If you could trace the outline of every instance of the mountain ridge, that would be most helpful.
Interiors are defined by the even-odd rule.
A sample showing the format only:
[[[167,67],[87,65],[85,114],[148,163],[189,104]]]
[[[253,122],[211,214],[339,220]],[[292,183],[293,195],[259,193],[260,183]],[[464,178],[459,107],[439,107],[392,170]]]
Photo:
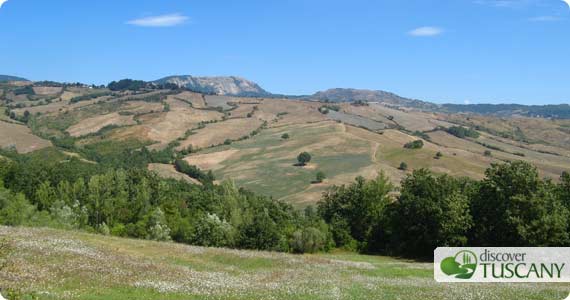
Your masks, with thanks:
[[[242,77],[236,76],[203,76],[181,75],[172,75],[154,81],[154,83],[161,84],[169,83],[195,91],[210,94],[215,94],[229,96],[247,96],[258,97],[271,96],[272,94],[263,89],[256,83]]]
[[[0,75],[0,82],[15,81],[29,81],[29,80],[24,78],[15,76],[7,75]]]

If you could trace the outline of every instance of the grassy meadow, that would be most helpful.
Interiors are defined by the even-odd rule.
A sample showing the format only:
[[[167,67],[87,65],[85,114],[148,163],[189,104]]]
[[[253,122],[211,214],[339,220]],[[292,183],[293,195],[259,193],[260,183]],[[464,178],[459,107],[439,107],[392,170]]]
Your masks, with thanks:
[[[116,300],[175,299],[324,299],[521,299],[562,299],[567,296],[570,286],[566,284],[503,284],[499,285],[463,284],[440,284],[433,280],[432,263],[416,262],[386,257],[357,255],[352,253],[337,252],[326,254],[302,255],[196,247],[172,243],[146,241],[103,236],[78,232],[43,229],[0,227],[0,238],[8,240],[12,250],[7,266],[0,274],[0,286],[19,289],[27,293],[34,293],[40,299]]]

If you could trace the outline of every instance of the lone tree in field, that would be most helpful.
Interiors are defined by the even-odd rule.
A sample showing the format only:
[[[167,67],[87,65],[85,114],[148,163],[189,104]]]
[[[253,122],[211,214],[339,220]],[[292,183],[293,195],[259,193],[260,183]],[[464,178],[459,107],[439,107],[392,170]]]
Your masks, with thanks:
[[[289,139],[290,137],[291,136],[287,133],[285,133],[280,137],[283,139]]]
[[[408,167],[407,163],[403,162],[402,161],[399,167],[400,170],[405,171],[409,168]]]
[[[321,171],[319,171],[318,173],[317,171],[315,183],[322,183],[326,177],[325,173]]]
[[[312,157],[311,156],[308,152],[303,152],[298,155],[297,159],[300,166],[304,166],[309,162],[310,162]]]
[[[442,152],[437,152],[434,158],[437,159],[439,159],[443,157],[443,156]]]

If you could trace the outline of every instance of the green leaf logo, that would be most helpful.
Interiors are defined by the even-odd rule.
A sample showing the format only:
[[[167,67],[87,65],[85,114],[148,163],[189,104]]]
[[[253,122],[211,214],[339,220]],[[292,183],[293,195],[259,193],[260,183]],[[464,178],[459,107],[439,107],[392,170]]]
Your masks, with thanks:
[[[453,276],[459,279],[470,279],[473,275],[476,269],[477,265],[477,256],[473,252],[469,251],[459,251],[454,257],[450,257],[446,258],[441,262],[440,267],[443,272],[444,273],[449,276]]]

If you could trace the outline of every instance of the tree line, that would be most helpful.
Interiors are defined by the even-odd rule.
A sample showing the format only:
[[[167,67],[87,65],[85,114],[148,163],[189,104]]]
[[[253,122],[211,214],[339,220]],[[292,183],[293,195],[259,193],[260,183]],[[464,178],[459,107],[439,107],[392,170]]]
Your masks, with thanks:
[[[315,214],[306,214],[287,204],[254,194],[238,187],[230,180],[217,185],[209,183],[202,186],[162,178],[142,167],[121,165],[126,168],[116,168],[111,164],[91,164],[72,157],[66,160],[46,159],[45,155],[20,155],[2,151],[1,155],[9,158],[0,158],[0,224],[12,226],[45,226],[68,229],[74,229],[115,236],[177,242],[205,246],[266,250],[301,253],[305,252],[326,251],[332,247],[332,237],[326,223]]]
[[[46,154],[19,154],[3,151],[0,160],[0,224],[15,226],[47,226],[69,229],[76,229],[117,236],[185,243],[195,245],[303,253],[342,248],[368,253],[429,259],[437,246],[570,246],[570,174],[564,172],[558,182],[541,178],[536,168],[525,162],[512,162],[492,165],[486,172],[486,178],[480,181],[437,174],[425,169],[416,170],[403,179],[399,188],[395,188],[382,172],[373,181],[358,177],[352,184],[331,187],[314,208],[310,206],[301,211],[288,204],[238,188],[231,180],[215,185],[212,176],[182,161],[176,161],[176,169],[202,179],[202,186],[160,177],[146,170],[147,159],[135,159],[118,164],[113,160],[92,164],[73,157],[65,160],[46,158]],[[142,158],[159,154],[139,151]]]
[[[383,174],[370,181],[358,177],[352,185],[335,187],[326,193],[318,205],[318,211],[330,227],[336,247],[351,248],[365,252],[417,258],[431,258],[436,247],[487,246],[535,247],[542,246],[570,246],[570,173],[563,173],[558,183],[540,177],[536,168],[528,163],[519,161],[502,164],[494,164],[486,172],[486,178],[478,181],[467,178],[457,178],[446,175],[438,175],[426,169],[416,170],[403,179],[398,196],[394,196],[395,188]]]

